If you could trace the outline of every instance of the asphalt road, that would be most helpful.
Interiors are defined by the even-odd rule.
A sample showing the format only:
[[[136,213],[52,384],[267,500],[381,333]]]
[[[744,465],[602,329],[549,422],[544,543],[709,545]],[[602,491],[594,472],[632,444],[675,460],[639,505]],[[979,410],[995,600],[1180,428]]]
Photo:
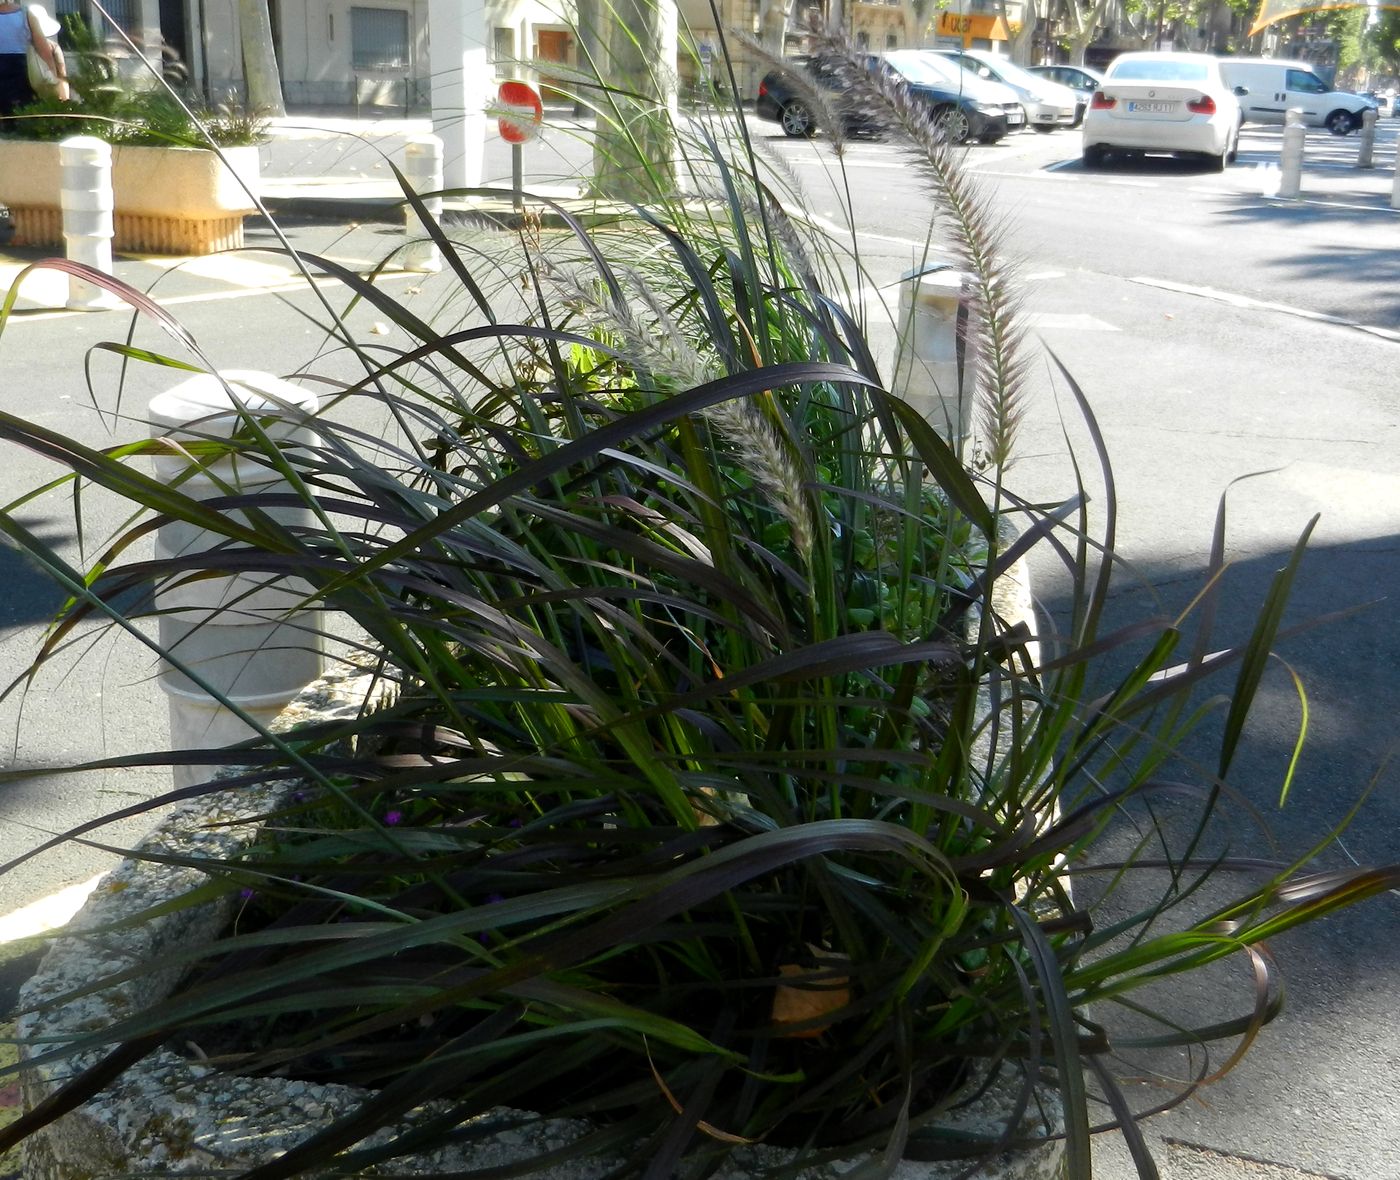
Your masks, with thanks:
[[[1384,172],[1362,176],[1349,163],[1356,141],[1309,136],[1310,188],[1303,202],[1274,201],[1278,133],[1253,129],[1242,140],[1241,163],[1220,175],[1164,160],[1087,174],[1078,164],[1076,135],[1024,136],[970,151],[1018,263],[1029,348],[1037,350],[1010,482],[1025,497],[1054,503],[1076,490],[1070,453],[1079,455],[1095,506],[1109,499],[1077,410],[1047,356],[1052,350],[1087,393],[1112,457],[1124,575],[1114,608],[1123,619],[1142,609],[1184,610],[1199,586],[1221,497],[1228,491],[1229,607],[1217,622],[1222,644],[1242,637],[1269,577],[1313,514],[1321,514],[1289,619],[1295,622],[1370,602],[1359,614],[1289,639],[1282,653],[1308,686],[1310,737],[1289,808],[1277,814],[1278,781],[1300,707],[1282,665],[1272,670],[1240,764],[1239,785],[1269,816],[1281,849],[1299,853],[1337,822],[1367,783],[1375,794],[1328,862],[1400,860],[1400,773],[1391,758],[1400,699],[1395,589],[1400,583],[1400,432],[1396,411],[1400,329],[1400,217],[1384,200],[1399,121],[1384,121],[1376,158]],[[1280,943],[1290,1006],[1239,1069],[1189,1105],[1153,1123],[1167,1176],[1400,1178],[1400,984],[1392,962],[1400,921],[1396,898],[1386,897]],[[163,709],[147,654],[115,643],[0,704],[8,765],[34,765],[144,748]],[[240,274],[140,264],[214,365],[294,373],[316,356],[320,368],[340,364],[324,313],[307,294],[276,290],[285,273],[270,254]],[[862,292],[869,307],[895,302],[898,278],[940,233],[929,199],[891,145],[858,141],[848,149],[846,178],[834,186],[829,148],[784,139],[769,125],[753,123],[762,150],[782,156],[803,187],[805,212],[839,226],[838,194],[849,180],[869,276]],[[113,318],[68,315],[14,321],[0,342],[2,408],[101,442],[116,437],[88,404],[87,346],[114,336]],[[160,772],[120,771],[89,780],[37,780],[0,789],[0,858],[79,817],[163,789]],[[55,597],[24,564],[0,552],[0,674],[16,676]],[[101,857],[76,847],[0,883],[0,913],[93,872]],[[394,235],[376,226],[293,228],[296,244],[366,262],[383,255]],[[136,417],[162,381],[146,370],[132,374],[114,405],[113,357],[97,355],[99,404]],[[393,279],[421,310],[452,315],[443,280]],[[6,451],[0,490],[11,495],[44,476],[43,462]],[[1051,562],[1039,563],[1035,583],[1048,618],[1064,607],[1064,580]],[[33,518],[76,545],[68,509],[57,494]],[[366,338],[395,342],[394,330],[360,307],[353,321]],[[84,542],[95,546],[118,517],[99,505]],[[1133,1173],[1108,1143],[1098,1171],[1113,1180]],[[1172,997],[1197,1011],[1217,1001],[1209,987]],[[550,146],[565,171],[582,141]],[[142,342],[175,352],[181,347],[153,332]]]

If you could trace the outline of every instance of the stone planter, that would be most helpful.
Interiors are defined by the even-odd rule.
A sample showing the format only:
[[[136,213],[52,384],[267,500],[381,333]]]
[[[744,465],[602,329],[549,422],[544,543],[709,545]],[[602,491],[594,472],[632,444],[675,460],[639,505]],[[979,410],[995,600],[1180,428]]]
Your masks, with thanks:
[[[366,1100],[367,1091],[286,1079],[229,1076],[163,1048],[127,1071],[95,1098],[25,1141],[24,1180],[103,1180],[114,1175],[238,1174],[279,1155]],[[30,1111],[77,1071],[100,1060],[100,1051],[46,1063],[34,1059],[80,1033],[96,1030],[157,1003],[177,986],[179,971],[149,967],[170,949],[213,938],[230,920],[236,901],[232,896],[115,932],[95,932],[198,886],[206,879],[196,870],[127,859],[105,879],[20,993],[18,1029],[23,1107]],[[517,1112],[500,1108],[479,1120],[482,1130],[500,1127],[471,1146],[395,1160],[384,1168],[397,1175],[473,1170],[519,1163],[587,1134],[588,1124],[572,1120],[523,1121]],[[298,785],[293,779],[255,791],[210,796],[173,814],[142,846],[149,851],[186,855],[202,850],[228,856],[257,836],[252,825],[225,826],[232,817],[263,812]],[[312,684],[278,719],[283,730],[308,720],[354,715],[370,686],[370,677],[341,669]],[[1055,1142],[983,1161],[976,1174],[984,1180],[1049,1180],[1062,1174],[1062,1144]],[[944,1124],[970,1137],[998,1136],[1017,1098],[1009,1082],[950,1114]],[[743,1180],[790,1160],[791,1153],[777,1147],[744,1147],[715,1175],[717,1180]],[[137,964],[148,964],[139,980],[91,994],[44,1013],[27,1011]],[[540,1169],[535,1180],[587,1180],[605,1175],[621,1161],[598,1159]],[[1015,1130],[1027,1140],[1046,1133],[1045,1118],[1058,1119],[1058,1096],[1042,1090]],[[967,1171],[965,1161],[898,1164],[895,1180],[952,1180]],[[852,1166],[852,1161],[806,1170],[803,1180],[835,1180]],[[390,1138],[387,1128],[363,1142],[367,1146]]]
[[[117,145],[113,147],[114,250],[144,253],[201,255],[243,246],[243,218],[257,208],[239,180],[241,176],[256,193],[259,170],[258,149],[254,146],[224,148],[222,153],[178,146]],[[0,204],[9,207],[17,238],[27,245],[60,247],[64,244],[60,203],[61,175],[58,143],[0,138]]]

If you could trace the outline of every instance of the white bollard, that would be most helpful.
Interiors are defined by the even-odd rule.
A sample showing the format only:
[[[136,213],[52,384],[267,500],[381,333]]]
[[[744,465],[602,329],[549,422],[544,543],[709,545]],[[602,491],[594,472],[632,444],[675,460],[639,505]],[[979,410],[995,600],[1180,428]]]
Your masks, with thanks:
[[[300,579],[245,572],[222,577],[176,578],[155,592],[161,647],[193,675],[162,658],[158,679],[169,700],[171,749],[216,748],[251,737],[257,731],[208,692],[194,676],[265,727],[322,669],[321,641],[316,615],[300,605],[311,587]],[[305,419],[319,408],[317,394],[263,372],[229,371],[220,375],[200,374],[153,398],[148,407],[153,436],[185,442],[229,437],[246,423],[239,406],[256,415],[269,437],[288,444],[309,445],[315,438]],[[250,492],[275,492],[287,486],[278,472],[249,458],[228,455],[191,474],[189,457],[176,446],[155,458],[156,478],[199,500]],[[203,553],[223,543],[217,535],[182,521],[162,525],[156,536],[156,558]],[[176,767],[177,788],[208,780],[217,768],[213,766]],[[285,525],[310,520],[309,508],[265,509],[269,516]]]
[[[1400,209],[1400,152],[1397,155],[1397,163],[1393,173],[1392,189],[1390,201],[1390,206],[1395,209]]]
[[[1282,198],[1297,198],[1301,192],[1301,180],[1306,131],[1303,121],[1303,111],[1298,108],[1291,108],[1286,112],[1280,163],[1281,173],[1278,196]]]
[[[443,158],[443,141],[434,134],[409,138],[404,153],[403,171],[414,192],[420,194],[438,192],[444,187]],[[410,240],[402,253],[405,270],[434,273],[443,269],[438,246],[427,235],[427,229],[411,206],[405,206],[405,231]],[[441,195],[425,198],[424,203],[431,216],[440,221],[443,208]]]
[[[60,198],[66,257],[107,275],[114,274],[112,253],[114,201],[111,177],[112,158],[111,145],[95,137],[77,136],[60,142],[61,182]],[[66,307],[75,310],[107,310],[121,306],[121,300],[101,287],[70,274]]]
[[[1362,114],[1362,128],[1360,136],[1358,152],[1357,167],[1363,169],[1369,169],[1373,167],[1373,158],[1376,130],[1377,113],[1375,109],[1367,108]]]
[[[927,268],[904,275],[899,298],[899,337],[893,389],[923,415],[965,462],[972,458],[966,452],[973,442],[973,411],[976,394],[976,361],[967,346],[964,325],[968,277],[960,270]]]

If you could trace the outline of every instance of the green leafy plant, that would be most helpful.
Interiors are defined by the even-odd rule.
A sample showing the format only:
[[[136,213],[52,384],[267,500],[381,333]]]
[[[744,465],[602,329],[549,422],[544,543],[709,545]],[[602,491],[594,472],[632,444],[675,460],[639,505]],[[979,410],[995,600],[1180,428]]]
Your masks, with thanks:
[[[276,447],[260,415],[189,449],[202,470],[229,456],[284,478],[282,490],[227,489],[210,502],[132,467],[163,447],[144,441],[100,453],[0,412],[4,440],[65,458],[73,478],[125,496],[135,521],[81,572],[25,528],[12,504],[0,526],[73,595],[46,639],[42,660],[125,603],[119,626],[161,609],[159,591],[216,577],[303,580],[306,606],[377,671],[390,699],[356,718],[185,758],[246,768],[181,797],[298,777],[248,855],[194,858],[219,891],[244,895],[238,923],[213,945],[174,951],[191,973],[173,999],[95,1032],[75,1032],[67,1052],[107,1055],[0,1136],[0,1149],[74,1107],[103,1079],[169,1041],[216,1045],[223,1067],[369,1085],[377,1096],[251,1177],[356,1169],[450,1139],[465,1120],[499,1107],[589,1119],[593,1130],[566,1153],[608,1155],[625,1175],[701,1174],[728,1153],[763,1143],[812,1162],[865,1155],[881,1175],[899,1159],[975,1157],[1026,1143],[1021,1117],[1053,1087],[1039,1137],[1064,1139],[1070,1175],[1088,1176],[1088,1139],[1101,1103],[1152,1175],[1113,1058],[1135,1046],[1251,1039],[1279,1006],[1262,940],[1396,884],[1395,868],[1322,874],[1310,865],[1231,860],[1220,840],[1235,753],[1307,534],[1262,603],[1253,635],[1222,647],[1210,634],[1224,556],[1217,536],[1190,653],[1178,654],[1188,620],[1155,618],[1103,634],[1114,556],[1112,473],[1106,518],[1094,531],[1081,493],[1048,510],[1021,502],[1008,485],[1027,352],[988,198],[898,81],[851,64],[849,85],[927,178],[948,238],[935,242],[971,275],[977,382],[990,468],[978,476],[885,381],[848,295],[861,279],[859,254],[800,219],[738,120],[715,111],[673,129],[697,195],[667,195],[586,227],[565,211],[512,239],[468,239],[427,223],[461,292],[446,327],[425,321],[377,284],[316,257],[301,257],[410,337],[407,348],[370,348],[327,319],[360,368],[314,419],[315,441]],[[1154,984],[1242,955],[1265,979],[1232,1011],[1184,1028],[1137,998]],[[1014,613],[998,590],[1027,551],[1044,545],[1062,560],[1074,597],[1062,631]],[[1008,1081],[1015,1097],[1002,1135],[950,1135],[941,1119],[970,1095]],[[139,543],[172,521],[209,530],[199,551],[148,559]],[[1234,677],[1209,765],[1198,748],[1213,706],[1195,693],[1211,677]],[[354,1148],[370,1127],[429,1111],[385,1146]],[[133,363],[187,364],[124,344],[109,345]],[[1061,371],[1097,439],[1088,401]],[[366,403],[397,429],[365,425]],[[1121,1033],[1118,1014],[1153,1027]],[[149,300],[107,281],[150,315]]]
[[[5,133],[13,137],[38,140],[57,140],[79,135],[93,136],[115,144],[173,145],[204,148],[255,145],[267,140],[267,117],[246,109],[235,97],[209,111],[190,103],[173,89],[158,85],[140,86],[120,77],[111,58],[85,21],[75,13],[65,16],[66,50],[74,101],[41,98],[21,109],[10,121]]]

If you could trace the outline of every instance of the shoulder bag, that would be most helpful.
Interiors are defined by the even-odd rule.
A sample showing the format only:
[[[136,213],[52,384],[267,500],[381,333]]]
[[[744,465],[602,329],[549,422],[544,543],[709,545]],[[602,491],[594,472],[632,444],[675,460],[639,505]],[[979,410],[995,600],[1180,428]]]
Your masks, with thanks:
[[[31,88],[38,97],[48,99],[57,98],[62,79],[57,75],[38,49],[36,38],[38,31],[55,23],[39,5],[33,5],[27,12],[31,34],[29,43],[26,47],[26,56],[28,79]]]

